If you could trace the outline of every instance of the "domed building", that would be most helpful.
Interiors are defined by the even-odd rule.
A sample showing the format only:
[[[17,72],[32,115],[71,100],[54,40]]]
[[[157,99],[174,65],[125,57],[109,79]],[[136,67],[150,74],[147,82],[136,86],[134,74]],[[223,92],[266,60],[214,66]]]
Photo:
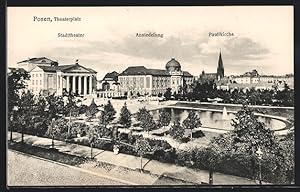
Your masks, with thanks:
[[[167,88],[171,88],[172,93],[178,93],[182,88],[186,88],[189,92],[190,86],[193,82],[194,77],[189,72],[181,70],[181,64],[175,58],[171,58],[166,64],[164,69],[149,69],[143,66],[135,66],[129,67],[125,70],[118,76],[118,80],[120,84],[120,90],[122,96],[128,96],[151,95],[155,96],[162,95],[166,92]]]
[[[181,71],[181,66],[179,62],[174,58],[171,59],[171,60],[167,62],[166,66],[166,70],[170,72]]]
[[[166,67],[166,69],[170,75],[171,80],[171,84],[170,87],[173,91],[173,93],[177,93],[181,90],[178,90],[183,87],[187,79],[189,82],[189,78],[187,78],[188,74],[191,75],[187,72],[185,72],[181,71],[181,66],[179,62],[174,58],[171,59],[171,60],[167,62]]]

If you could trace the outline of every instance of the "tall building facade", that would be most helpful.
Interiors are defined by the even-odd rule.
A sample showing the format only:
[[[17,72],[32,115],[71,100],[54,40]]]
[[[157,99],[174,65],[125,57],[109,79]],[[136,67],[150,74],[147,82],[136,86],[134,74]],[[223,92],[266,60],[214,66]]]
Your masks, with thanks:
[[[182,71],[180,63],[173,57],[170,61],[168,61],[165,67],[165,70],[159,69],[149,69],[143,66],[137,66],[129,67],[121,73],[118,77],[120,84],[120,89],[121,95],[125,95],[129,96],[134,95],[158,95],[166,93],[167,88],[171,88],[172,93],[178,93],[184,89],[187,89],[189,92],[190,86],[193,82],[193,75],[186,71]]]

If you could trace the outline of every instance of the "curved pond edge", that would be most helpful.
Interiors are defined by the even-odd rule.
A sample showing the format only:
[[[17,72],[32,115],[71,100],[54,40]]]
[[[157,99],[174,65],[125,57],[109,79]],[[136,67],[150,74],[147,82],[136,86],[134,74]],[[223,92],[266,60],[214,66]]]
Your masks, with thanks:
[[[293,128],[293,124],[288,119],[284,117],[271,115],[259,113],[254,113],[254,115],[262,117],[265,117],[275,119],[280,121],[284,123],[285,125],[285,127],[279,129],[273,130],[275,132],[287,130]],[[220,109],[209,109],[205,108],[191,107],[177,106],[165,105],[167,106],[163,106],[163,108],[180,109],[192,110],[203,111],[220,112],[222,113],[224,111]],[[227,113],[237,113],[237,111],[234,111],[228,110]],[[221,128],[205,127],[206,128],[214,129],[218,129],[221,130]],[[222,129],[223,130],[226,131],[230,131],[226,129]],[[225,105],[224,107],[226,107]]]
[[[242,104],[238,104],[224,103],[218,103],[202,102],[197,102],[193,101],[195,102],[189,101],[190,102],[184,101],[179,101],[175,103],[191,104],[196,104],[207,105],[224,106],[243,107],[242,106]],[[285,109],[294,110],[294,107],[277,106],[260,105],[248,105],[248,107],[253,108],[264,108],[269,109],[267,108],[272,109]]]

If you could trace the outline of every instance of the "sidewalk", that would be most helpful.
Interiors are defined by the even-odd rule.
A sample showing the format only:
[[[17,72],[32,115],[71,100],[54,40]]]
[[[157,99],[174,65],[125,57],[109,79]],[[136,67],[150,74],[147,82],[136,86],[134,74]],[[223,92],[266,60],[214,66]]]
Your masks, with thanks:
[[[125,168],[134,170],[140,168],[140,158],[135,156],[125,154],[121,154],[121,153],[117,155],[110,151],[106,151],[94,148],[93,149],[93,154],[96,160],[102,162],[114,165],[114,170],[109,173],[115,172],[113,173],[118,177],[123,177],[133,182],[137,182],[137,184],[152,184],[156,182],[161,176],[165,176],[173,178],[191,183],[200,184],[203,182],[205,183],[209,183],[209,175],[208,171],[204,170],[197,170],[172,164],[164,163],[154,160],[143,158],[143,162],[144,170],[152,173],[147,176],[147,174],[143,174],[143,179],[139,178],[142,174],[135,174],[136,177],[126,175],[124,172]],[[90,147],[80,145],[76,144],[71,144],[60,141],[54,140],[55,146],[58,151],[66,153],[73,155],[81,156],[90,157]],[[222,185],[226,184],[231,185],[249,185],[258,184],[258,182],[245,178],[219,173],[214,173],[214,185]],[[47,148],[51,148],[51,139],[34,136],[24,134],[24,141],[29,144],[36,146]],[[21,133],[13,133],[13,141],[21,141]],[[91,166],[89,168],[92,172]],[[8,133],[8,139],[10,134]],[[145,181],[138,181],[143,180]]]

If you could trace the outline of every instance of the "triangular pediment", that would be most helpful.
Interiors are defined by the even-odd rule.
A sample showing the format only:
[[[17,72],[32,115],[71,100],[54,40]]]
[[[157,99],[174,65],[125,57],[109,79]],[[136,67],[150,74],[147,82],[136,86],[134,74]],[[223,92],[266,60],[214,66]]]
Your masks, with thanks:
[[[64,73],[91,73],[91,71],[84,67],[79,65],[73,65],[75,66],[64,70]]]
[[[31,68],[30,72],[43,72],[43,69],[41,68],[37,65],[32,69]]]

